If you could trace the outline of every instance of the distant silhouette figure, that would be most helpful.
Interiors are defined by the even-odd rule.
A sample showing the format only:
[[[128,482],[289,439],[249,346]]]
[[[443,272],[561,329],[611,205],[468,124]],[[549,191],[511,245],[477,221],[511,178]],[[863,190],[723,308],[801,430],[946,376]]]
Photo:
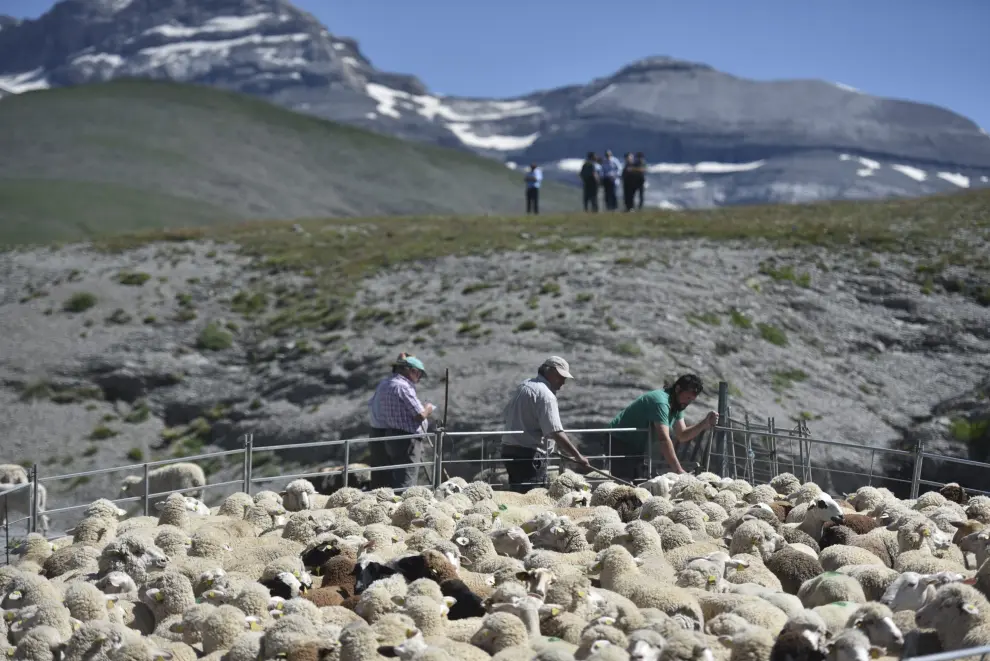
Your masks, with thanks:
[[[526,213],[539,214],[539,197],[540,187],[543,177],[542,172],[536,163],[531,163],[529,172],[527,172],[525,177],[526,187]]]
[[[598,212],[599,208],[598,203],[598,191],[601,178],[602,168],[595,153],[589,151],[586,158],[581,168],[579,175],[582,183],[583,193],[583,206],[585,211]]]

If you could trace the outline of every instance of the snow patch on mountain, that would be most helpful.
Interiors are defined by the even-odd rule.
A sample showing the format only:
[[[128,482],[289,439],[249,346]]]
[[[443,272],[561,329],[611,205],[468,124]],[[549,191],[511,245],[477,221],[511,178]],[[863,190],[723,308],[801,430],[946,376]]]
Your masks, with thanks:
[[[0,75],[0,85],[14,94],[18,94],[36,90],[48,89],[50,85],[43,69],[39,68],[31,71],[15,74]]]
[[[892,164],[891,168],[919,182],[924,182],[927,178],[927,173],[920,169],[910,166],[899,164]]]
[[[483,136],[475,133],[469,123],[451,123],[446,126],[464,145],[481,149],[503,151],[512,151],[524,149],[533,144],[540,136],[539,132],[524,136],[515,136],[493,135]]]
[[[937,176],[946,181],[962,188],[969,188],[970,184],[970,178],[959,173],[939,172],[938,171]]]
[[[266,22],[276,17],[270,13],[259,13],[246,16],[219,16],[210,19],[200,26],[190,26],[170,24],[159,25],[144,31],[143,35],[159,35],[172,39],[189,39],[208,34],[240,32],[244,32],[256,29]],[[289,20],[289,16],[281,15],[277,18],[281,21]]]

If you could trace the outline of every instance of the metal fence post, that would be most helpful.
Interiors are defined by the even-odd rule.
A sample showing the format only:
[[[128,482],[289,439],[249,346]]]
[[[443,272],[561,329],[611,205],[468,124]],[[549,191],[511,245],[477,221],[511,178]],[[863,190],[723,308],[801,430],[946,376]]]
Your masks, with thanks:
[[[245,492],[249,495],[251,494],[253,474],[253,433],[249,433],[247,436],[247,449],[246,453],[247,461],[247,477],[245,487]]]
[[[922,440],[918,439],[915,444],[914,463],[910,498],[914,499],[918,498],[920,487],[920,482],[924,457],[923,450],[924,445]]]
[[[728,382],[724,381],[720,381],[718,391],[718,410],[720,426],[729,427],[730,425],[728,410]],[[727,443],[728,439],[726,431],[720,431],[717,436],[717,452],[721,454],[722,460],[721,464],[720,477],[726,477],[728,474],[728,460]]]
[[[444,441],[445,433],[442,427],[436,435],[435,444],[435,448],[433,472],[433,483],[434,489],[437,489],[442,481],[442,448]]]
[[[34,462],[32,470],[32,487],[31,522],[31,532],[37,532],[39,496],[38,491],[39,482],[38,479],[38,464]]]
[[[143,466],[143,490],[144,494],[143,499],[143,510],[144,516],[149,516],[150,511],[149,480],[149,467],[147,461]]]
[[[9,497],[4,495],[4,518],[5,540],[6,564],[10,565],[10,547],[9,524],[9,510],[8,503]]]
[[[243,438],[243,446],[244,450],[242,458],[242,490],[247,494],[249,487],[249,478],[248,459],[250,450],[248,443],[248,434],[245,434]]]
[[[350,459],[350,439],[345,439],[344,448],[344,460],[342,482],[343,489],[348,486],[348,479]]]

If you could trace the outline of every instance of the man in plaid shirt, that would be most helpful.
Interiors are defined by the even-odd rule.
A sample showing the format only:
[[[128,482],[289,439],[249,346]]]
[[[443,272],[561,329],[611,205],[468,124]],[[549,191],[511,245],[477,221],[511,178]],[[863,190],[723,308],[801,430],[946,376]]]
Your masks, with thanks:
[[[402,353],[393,365],[393,374],[379,383],[369,403],[369,409],[373,438],[408,435],[425,435],[428,428],[428,419],[436,408],[430,403],[422,404],[416,393],[416,385],[426,374],[425,366],[418,358]],[[372,466],[418,463],[426,460],[428,443],[426,438],[419,438],[371,442]],[[384,487],[401,488],[417,485],[420,472],[425,467],[411,467],[372,472],[372,488]]]

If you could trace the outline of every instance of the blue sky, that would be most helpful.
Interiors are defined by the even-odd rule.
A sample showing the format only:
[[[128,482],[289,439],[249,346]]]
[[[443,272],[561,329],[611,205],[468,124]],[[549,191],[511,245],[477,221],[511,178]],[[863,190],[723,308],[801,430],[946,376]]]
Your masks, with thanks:
[[[608,75],[626,63],[647,55],[666,55],[706,63],[734,75],[756,79],[819,78],[843,83],[872,94],[921,101],[949,107],[990,130],[990,42],[985,33],[990,21],[990,0],[677,0],[507,0],[477,2],[469,0],[363,0],[344,3],[336,0],[296,0],[296,4],[317,16],[334,35],[356,37],[364,54],[380,69],[417,74],[434,92],[459,95],[508,96]],[[0,0],[0,12],[20,16],[37,16],[52,6],[49,0]]]

